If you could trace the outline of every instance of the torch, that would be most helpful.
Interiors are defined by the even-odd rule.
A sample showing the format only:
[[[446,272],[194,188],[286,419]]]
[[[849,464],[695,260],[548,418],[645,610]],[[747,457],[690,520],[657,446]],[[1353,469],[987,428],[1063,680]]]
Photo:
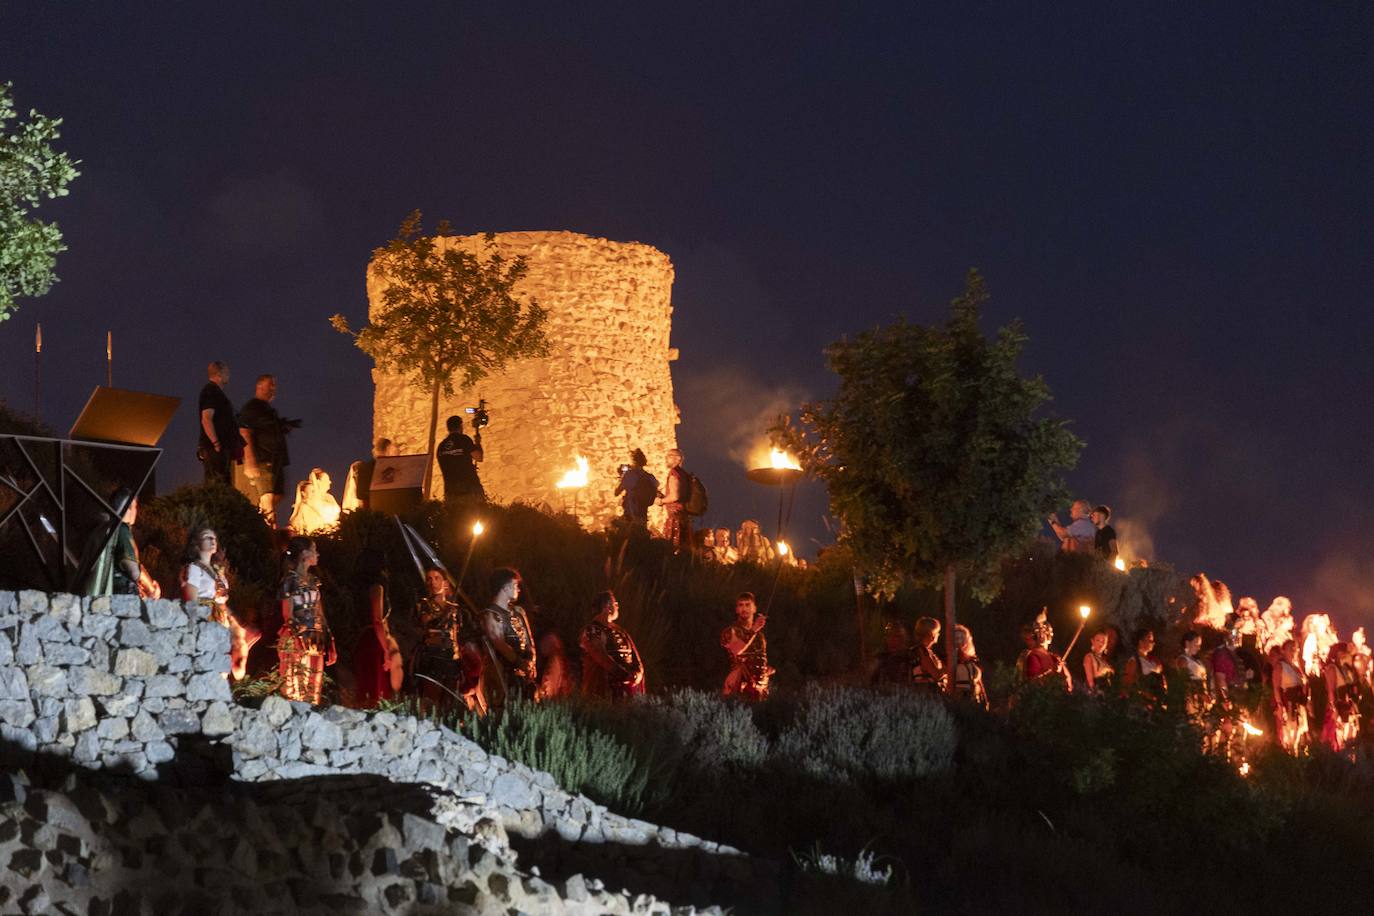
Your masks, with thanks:
[[[796,486],[803,474],[803,470],[795,458],[780,449],[771,448],[769,466],[750,469],[745,474],[750,481],[767,486],[775,486],[779,488],[778,524],[775,540],[781,541],[784,527],[784,504],[787,497],[795,498]]]
[[[112,388],[112,331],[107,330],[107,342],[106,346],[107,368],[107,388]]]
[[[479,520],[474,522],[471,528],[472,536],[467,550],[464,559],[457,582],[457,586],[461,588],[469,564],[478,538],[485,530],[482,522]]]
[[[579,512],[579,503],[580,491],[588,485],[589,479],[589,460],[580,455],[575,455],[575,468],[566,471],[555,484],[556,489],[564,491],[571,490],[573,494],[573,516],[577,519]],[[564,511],[567,512],[567,499],[564,495]]]
[[[1080,605],[1079,609],[1080,622],[1070,642],[1066,648],[1062,657],[1067,660],[1071,651],[1084,628],[1087,620],[1091,614],[1091,607],[1087,605]]]

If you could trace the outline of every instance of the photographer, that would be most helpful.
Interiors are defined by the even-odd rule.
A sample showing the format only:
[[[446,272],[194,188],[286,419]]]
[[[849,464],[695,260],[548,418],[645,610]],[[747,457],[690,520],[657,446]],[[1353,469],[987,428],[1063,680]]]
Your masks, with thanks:
[[[285,469],[289,461],[287,435],[302,424],[300,420],[284,420],[271,404],[276,394],[275,376],[264,373],[257,378],[254,397],[245,403],[238,415],[239,432],[245,444],[241,466],[235,474],[235,487],[260,509],[271,527],[276,527],[276,507],[284,492]]]
[[[646,470],[647,459],[642,450],[635,448],[630,453],[631,463],[619,466],[620,480],[613,495],[623,495],[622,502],[623,517],[627,523],[642,528],[647,527],[647,508],[652,505],[657,494],[659,483],[657,479]]]
[[[477,408],[483,412],[474,416],[473,422],[476,439],[463,434],[462,418],[456,414],[447,419],[448,436],[437,446],[436,456],[444,483],[444,499],[447,504],[462,502],[485,502],[485,494],[474,464],[483,460],[484,456],[481,444],[481,426],[485,424],[485,410]]]

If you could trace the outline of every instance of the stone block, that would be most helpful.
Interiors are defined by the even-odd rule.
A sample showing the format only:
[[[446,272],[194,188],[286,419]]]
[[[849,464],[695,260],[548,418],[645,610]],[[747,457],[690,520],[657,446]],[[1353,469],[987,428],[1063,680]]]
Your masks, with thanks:
[[[116,741],[126,738],[129,734],[129,720],[121,717],[102,718],[96,728],[96,735],[104,741]]]
[[[144,697],[160,697],[179,696],[183,695],[186,689],[186,682],[180,677],[168,674],[158,674],[147,679],[144,689]]]
[[[57,738],[59,721],[57,716],[51,715],[37,718],[30,727],[40,747],[45,747],[52,744]]]
[[[46,614],[49,608],[49,597],[46,592],[31,590],[26,590],[18,592],[18,610],[21,615],[32,617],[42,614]]]
[[[302,734],[302,742],[305,747],[320,750],[337,750],[343,746],[341,730],[338,725],[326,719],[318,713],[312,713],[307,719]]]
[[[68,676],[66,670],[47,665],[38,665],[29,670],[28,680],[30,689],[34,694],[59,698],[65,698],[68,694]]]
[[[181,647],[181,632],[174,630],[157,630],[150,633],[148,648],[158,660],[159,665],[164,667],[169,666],[175,659],[186,656]]]
[[[542,802],[542,793],[527,780],[514,773],[506,773],[497,777],[490,792],[491,800],[493,804],[518,810],[538,808]]]
[[[0,699],[28,700],[30,695],[29,684],[26,676],[23,670],[19,668],[6,667],[0,669]]]
[[[236,751],[245,758],[265,757],[274,755],[277,749],[277,735],[268,721],[261,717],[245,723],[246,727],[234,734],[231,741]]]
[[[211,703],[201,720],[201,732],[207,736],[212,737],[231,734],[235,727],[233,716],[227,704],[222,701],[216,701]]]
[[[275,694],[265,698],[260,709],[260,713],[272,727],[280,727],[292,717],[293,711],[291,703],[281,696]]]
[[[27,625],[42,643],[70,643],[70,633],[60,618],[48,614],[44,614],[35,618]]]
[[[227,627],[216,624],[208,623],[198,626],[195,645],[196,654],[219,653],[228,655],[231,648],[231,635]]]
[[[193,702],[212,701],[219,700],[228,701],[233,698],[226,678],[221,673],[209,672],[193,675],[188,682],[185,696],[188,701]]]
[[[125,619],[118,622],[119,640],[120,644],[127,647],[143,647],[148,646],[152,638],[152,632],[146,623],[139,619]]]
[[[41,644],[31,624],[25,624],[20,627],[19,638],[15,651],[15,662],[22,666],[30,666],[40,663],[43,659]]]
[[[68,643],[60,644],[49,643],[45,646],[44,653],[45,662],[52,665],[68,667],[73,666],[83,666],[89,663],[91,655],[89,651],[79,646]]]
[[[73,754],[75,760],[82,763],[89,763],[95,761],[100,756],[100,742],[96,731],[92,729],[84,732],[78,737]]]
[[[110,613],[119,618],[136,618],[143,616],[143,602],[137,595],[110,595],[108,599]],[[93,610],[97,603],[93,602]]]
[[[36,718],[33,704],[27,697],[23,699],[0,699],[0,722],[16,728],[28,728]]]
[[[107,672],[86,666],[69,668],[70,688],[75,695],[96,696],[108,696],[120,693],[124,686],[123,679]]]
[[[82,605],[80,597],[69,594],[55,594],[50,597],[49,606],[49,613],[74,632],[80,627],[83,615]]]
[[[212,673],[223,675],[229,673],[231,660],[228,652],[195,655],[194,668],[197,672]]]
[[[188,709],[166,709],[158,718],[158,724],[165,733],[169,735],[198,733],[200,729],[200,719],[194,712]]]
[[[181,602],[164,599],[145,601],[148,622],[155,629],[177,629],[189,627],[190,620],[182,607]]]
[[[65,723],[65,730],[70,733],[75,734],[97,726],[97,720],[95,706],[91,699],[84,696],[74,700],[67,700],[64,707]]]
[[[141,742],[160,740],[164,737],[164,731],[147,709],[140,709],[132,719],[131,732],[134,738]]]
[[[137,648],[119,649],[115,657],[114,672],[115,676],[148,677],[158,674],[158,663],[156,657],[150,652]]]
[[[97,613],[94,609],[94,601],[92,607],[84,616],[82,622],[82,631],[85,635],[100,641],[109,641],[115,633],[120,622],[119,618],[107,612]]]
[[[120,693],[113,696],[101,698],[99,702],[104,715],[127,717],[132,715],[140,702],[139,697],[126,693]]]
[[[14,661],[13,644],[8,634],[2,629],[0,629],[0,669],[12,665]]]
[[[171,744],[164,740],[148,742],[144,752],[149,764],[155,765],[170,761],[174,758],[175,754]]]

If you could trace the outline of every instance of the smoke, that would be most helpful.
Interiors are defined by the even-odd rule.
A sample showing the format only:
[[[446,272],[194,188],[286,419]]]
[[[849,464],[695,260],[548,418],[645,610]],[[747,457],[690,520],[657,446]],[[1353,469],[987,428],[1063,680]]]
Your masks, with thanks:
[[[1143,559],[1151,562],[1155,560],[1154,540],[1151,531],[1152,526],[1173,511],[1175,503],[1170,486],[1158,469],[1159,465],[1156,455],[1148,455],[1142,451],[1131,451],[1126,457],[1120,479],[1126,482],[1120,496],[1120,504],[1128,513],[1120,516],[1114,514],[1110,523],[1116,531],[1121,554],[1130,560]]]
[[[1335,609],[1341,619],[1338,624],[1342,629],[1374,624],[1374,557],[1349,552],[1337,552],[1326,557],[1314,572],[1309,593],[1313,607]]]
[[[799,405],[810,396],[802,387],[792,384],[767,384],[745,369],[733,366],[722,366],[686,375],[678,382],[680,400],[698,414],[693,425],[684,424],[684,429],[709,429],[710,441],[693,443],[692,448],[705,447],[719,454],[724,454],[745,468],[766,465],[769,447],[766,430],[775,423],[780,414],[796,415]]]

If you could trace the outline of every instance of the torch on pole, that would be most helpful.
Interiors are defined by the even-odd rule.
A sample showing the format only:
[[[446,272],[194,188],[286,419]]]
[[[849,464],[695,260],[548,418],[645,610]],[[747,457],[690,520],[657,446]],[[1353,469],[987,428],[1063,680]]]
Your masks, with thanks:
[[[41,354],[42,344],[41,323],[37,323],[36,327],[35,350],[35,409],[34,414],[35,424],[41,424]]]
[[[107,330],[107,343],[106,347],[107,367],[107,387],[112,389],[112,331]]]
[[[474,522],[471,528],[471,537],[457,581],[456,587],[461,589],[464,578],[472,557],[477,540],[484,531],[484,524],[479,520]]]
[[[1063,659],[1067,662],[1068,657],[1081,633],[1092,611],[1091,607],[1087,605],[1080,605],[1079,609],[1080,622],[1070,642],[1063,653]]]

